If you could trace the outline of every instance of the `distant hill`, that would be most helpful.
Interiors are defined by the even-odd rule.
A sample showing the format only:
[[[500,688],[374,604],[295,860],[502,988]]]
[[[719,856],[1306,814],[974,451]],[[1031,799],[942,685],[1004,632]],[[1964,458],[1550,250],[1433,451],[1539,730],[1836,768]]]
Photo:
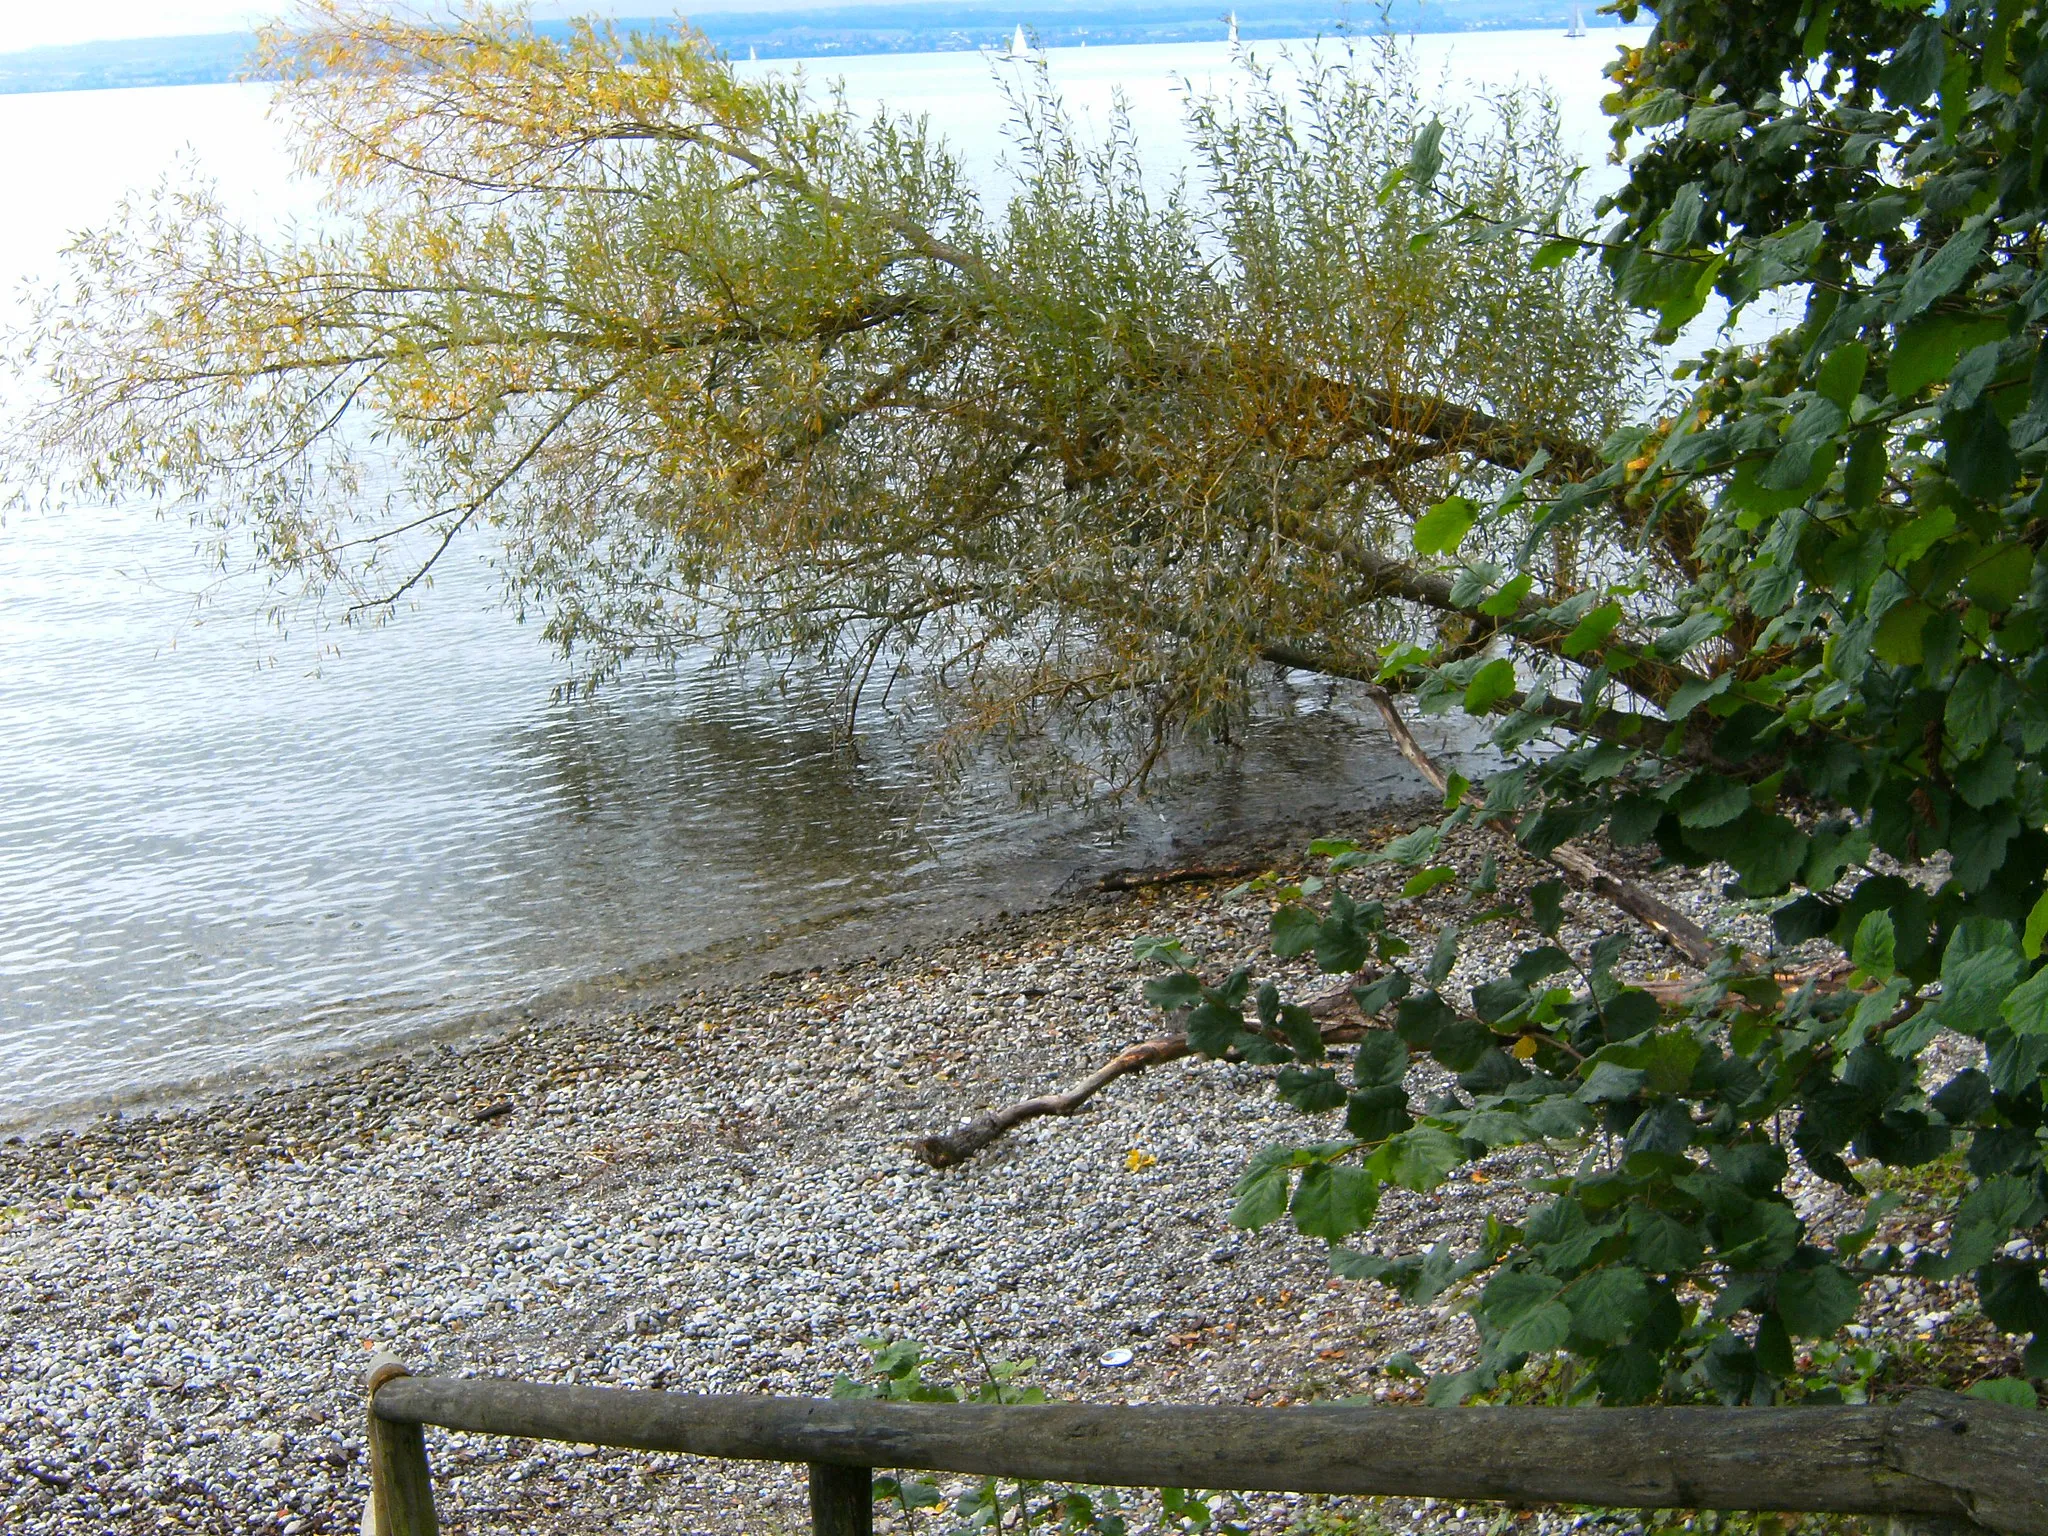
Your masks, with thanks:
[[[704,13],[691,22],[731,56],[774,58],[965,50],[1005,43],[1019,23],[1043,47],[1217,40],[1225,34],[1222,14],[1232,0],[1213,0],[1214,10],[1182,4],[1097,9],[1101,0],[1066,0],[1053,6],[1018,0],[1000,10],[987,4],[856,5],[804,11]],[[254,37],[246,32],[109,41],[0,53],[0,94],[217,83],[247,78]],[[1386,19],[1393,30],[1432,32],[1566,26],[1574,10],[1570,0],[1395,0]],[[1338,0],[1245,0],[1235,8],[1242,38],[1305,36],[1334,32],[1345,12]],[[618,19],[621,31],[668,31],[675,25],[670,17]],[[541,20],[536,30],[560,36],[569,23]],[[1379,30],[1379,12],[1373,11],[1369,30]]]

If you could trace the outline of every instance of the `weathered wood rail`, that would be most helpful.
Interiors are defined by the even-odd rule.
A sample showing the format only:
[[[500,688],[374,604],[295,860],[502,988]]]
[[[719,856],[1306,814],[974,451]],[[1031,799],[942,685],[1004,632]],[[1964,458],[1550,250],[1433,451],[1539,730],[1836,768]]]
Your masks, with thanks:
[[[376,1536],[437,1536],[423,1427],[735,1459],[807,1463],[816,1536],[868,1536],[871,1468],[918,1470],[1090,1485],[1425,1496],[1460,1500],[1891,1516],[1903,1526],[1963,1525],[2005,1536],[2048,1536],[2048,1414],[1944,1393],[1920,1393],[1896,1405],[1759,1408],[1684,1407],[1627,1409],[1150,1406],[925,1404],[688,1394],[544,1385],[511,1380],[414,1377],[395,1358],[379,1357],[370,1371],[368,1427],[373,1496],[365,1528]]]

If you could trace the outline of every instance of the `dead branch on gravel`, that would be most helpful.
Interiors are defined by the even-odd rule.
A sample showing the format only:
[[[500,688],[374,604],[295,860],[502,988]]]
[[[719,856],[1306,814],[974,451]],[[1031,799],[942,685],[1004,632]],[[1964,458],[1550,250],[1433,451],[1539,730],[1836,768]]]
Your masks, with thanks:
[[[1635,883],[1611,871],[1569,841],[1542,856],[1581,887],[1615,905],[1650,929],[1655,935],[1703,971],[1719,956],[1712,939],[1698,924]],[[1384,688],[1370,687],[1366,691],[1377,708],[1398,751],[1441,793],[1448,793],[1449,777],[1414,737],[1391,695]]]
[[[1105,1087],[1123,1076],[1185,1057],[1191,1052],[1186,1034],[1179,1032],[1129,1046],[1066,1092],[1039,1095],[984,1113],[950,1132],[917,1138],[906,1144],[913,1156],[935,1168],[956,1167],[1021,1123],[1046,1116],[1072,1117]],[[1316,998],[1308,1005],[1311,1015],[1324,1021],[1320,1033],[1325,1046],[1357,1041],[1366,1026],[1363,1020],[1343,1020],[1340,1016],[1348,1007],[1355,1010],[1348,981],[1345,987]]]
[[[949,1132],[914,1139],[906,1144],[912,1154],[935,1169],[959,1165],[1015,1127],[1037,1117],[1073,1117],[1103,1089],[1123,1076],[1187,1056],[1191,1049],[1184,1032],[1132,1044],[1067,1091],[1037,1095],[985,1113]],[[1583,850],[1567,842],[1544,857],[1581,887],[1623,909],[1699,969],[1707,969],[1718,955],[1712,940],[1697,923],[1639,886],[1606,868]],[[1449,777],[1417,741],[1387,690],[1367,688],[1398,750],[1441,793],[1448,793]],[[1244,874],[1248,869],[1193,866],[1148,876],[1110,875],[1097,882],[1101,890],[1114,890]],[[1350,981],[1345,987],[1316,999],[1309,1007],[1313,1016],[1327,1021],[1352,1004]],[[1324,1022],[1321,1034],[1326,1045],[1357,1040],[1371,1021]],[[1695,979],[1646,983],[1646,988],[1665,1002],[1679,1002],[1701,984]],[[1797,980],[1827,979],[1803,976]]]
[[[1066,1092],[1042,1094],[975,1117],[951,1132],[916,1138],[906,1143],[907,1149],[922,1162],[941,1169],[959,1165],[1015,1127],[1037,1117],[1073,1117],[1103,1089],[1121,1077],[1188,1056],[1191,1049],[1185,1033],[1177,1033],[1130,1045]],[[1368,973],[1349,977],[1343,987],[1317,996],[1307,1005],[1310,1015],[1321,1022],[1320,1037],[1324,1046],[1357,1042],[1376,1021],[1357,1015],[1356,988],[1377,978]],[[1845,963],[1777,972],[1773,979],[1784,988],[1812,983],[1824,988],[1843,983],[1853,970]],[[1633,983],[1668,1006],[1685,1003],[1703,984],[1697,979],[1667,979]]]
[[[1194,865],[1153,872],[1115,871],[1100,877],[1096,883],[1096,890],[1104,892],[1117,892],[1200,881],[1242,878],[1259,872],[1259,866],[1248,864]]]

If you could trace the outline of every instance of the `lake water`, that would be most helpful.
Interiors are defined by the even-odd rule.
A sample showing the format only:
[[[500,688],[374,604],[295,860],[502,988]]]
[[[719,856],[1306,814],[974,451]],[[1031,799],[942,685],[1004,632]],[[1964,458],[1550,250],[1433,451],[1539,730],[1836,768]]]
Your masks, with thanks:
[[[0,530],[0,1125],[145,1097],[667,975],[701,964],[882,942],[1044,897],[1063,882],[1287,815],[1343,826],[1347,814],[1419,786],[1374,730],[1305,688],[1296,718],[1263,726],[1242,751],[1171,793],[1116,814],[1026,813],[994,785],[942,801],[928,796],[916,741],[876,735],[849,753],[802,696],[771,696],[726,673],[635,675],[591,702],[554,699],[562,664],[496,604],[479,556],[452,569],[415,609],[373,633],[269,626],[260,582],[210,570],[181,522],[120,506],[13,515]],[[270,214],[312,209],[315,189],[293,182],[260,87],[0,97],[1,280],[53,273],[57,245],[189,154],[232,201]],[[831,60],[854,99],[927,112],[993,181],[1005,142],[990,62],[971,54]],[[1067,97],[1098,122],[1120,89],[1147,144],[1178,137],[1178,80],[1227,79],[1230,61],[1220,44],[1057,51],[1048,63]],[[1590,161],[1601,152],[1598,69],[1612,33],[1581,40],[1523,33],[1420,40],[1425,63],[1482,84],[1547,75],[1563,97],[1568,131]]]

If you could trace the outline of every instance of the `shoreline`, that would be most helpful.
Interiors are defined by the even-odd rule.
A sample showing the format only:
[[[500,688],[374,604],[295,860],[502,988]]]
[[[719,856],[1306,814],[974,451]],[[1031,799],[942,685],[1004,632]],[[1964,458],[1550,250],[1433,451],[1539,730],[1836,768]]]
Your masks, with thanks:
[[[1420,1387],[1386,1364],[1404,1350],[1430,1372],[1457,1368],[1473,1340],[1452,1304],[1410,1309],[1375,1285],[1332,1278],[1321,1246],[1276,1227],[1248,1234],[1227,1225],[1231,1186],[1254,1150],[1309,1124],[1271,1096],[1266,1069],[1185,1059],[1118,1082],[1075,1118],[1031,1121],[955,1170],[927,1169],[903,1145],[997,1105],[1074,1082],[1122,1046],[1160,1033],[1130,940],[1170,932],[1212,960],[1261,956],[1270,897],[1230,897],[1221,881],[1072,897],[898,954],[689,989],[670,999],[392,1053],[292,1086],[0,1141],[0,1293],[10,1297],[0,1358],[0,1528],[36,1536],[217,1529],[276,1536],[353,1533],[362,1508],[359,1374],[370,1347],[391,1349],[421,1372],[477,1372],[556,1382],[817,1396],[864,1363],[863,1337],[917,1338],[939,1356],[941,1374],[971,1380],[974,1358],[1037,1360],[1029,1379],[1058,1399],[1282,1404],[1354,1396],[1411,1403]],[[478,1536],[531,1531],[784,1533],[803,1524],[798,1471],[436,1433],[430,1442],[445,1530]],[[1515,1217],[1548,1153],[1503,1148],[1469,1178],[1424,1195],[1390,1190],[1370,1241],[1405,1249],[1473,1239],[1489,1214]],[[1494,1508],[1256,1495],[1243,1523],[1265,1536],[1353,1515],[1450,1536],[1486,1536]],[[1567,898],[1567,942],[1620,927],[1603,903]],[[1719,909],[1705,883],[1649,876],[1661,895],[1710,920]],[[1955,1315],[1916,1291],[1890,1302],[1933,1332]],[[1671,957],[1638,933],[1626,965],[1668,971]],[[1404,921],[1443,921],[1449,900],[1433,894],[1403,906]],[[1400,829],[1402,814],[1360,815],[1361,841]],[[1515,890],[1542,870],[1510,853],[1502,883]],[[1344,878],[1362,894],[1397,878],[1381,865]],[[1575,1516],[1548,1510],[1525,1528],[1561,1536]]]
[[[721,938],[698,950],[677,952],[626,968],[599,973],[516,999],[401,1030],[388,1038],[324,1047],[299,1055],[45,1103],[0,1104],[0,1139],[80,1129],[113,1114],[125,1117],[168,1114],[225,1103],[274,1090],[304,1088],[364,1065],[446,1044],[496,1040],[508,1034],[598,1012],[613,1013],[660,1007],[696,989],[747,985],[871,961],[910,957],[921,950],[969,941],[984,926],[1045,913],[1091,894],[1100,879],[1133,868],[1105,852],[992,894],[923,892],[907,913],[875,900],[803,919],[777,935]],[[1163,847],[1138,846],[1160,869],[1191,861],[1292,861],[1335,821],[1364,821],[1408,814],[1435,798],[1417,775],[1412,783],[1373,803],[1341,811],[1325,806],[1175,834]]]

